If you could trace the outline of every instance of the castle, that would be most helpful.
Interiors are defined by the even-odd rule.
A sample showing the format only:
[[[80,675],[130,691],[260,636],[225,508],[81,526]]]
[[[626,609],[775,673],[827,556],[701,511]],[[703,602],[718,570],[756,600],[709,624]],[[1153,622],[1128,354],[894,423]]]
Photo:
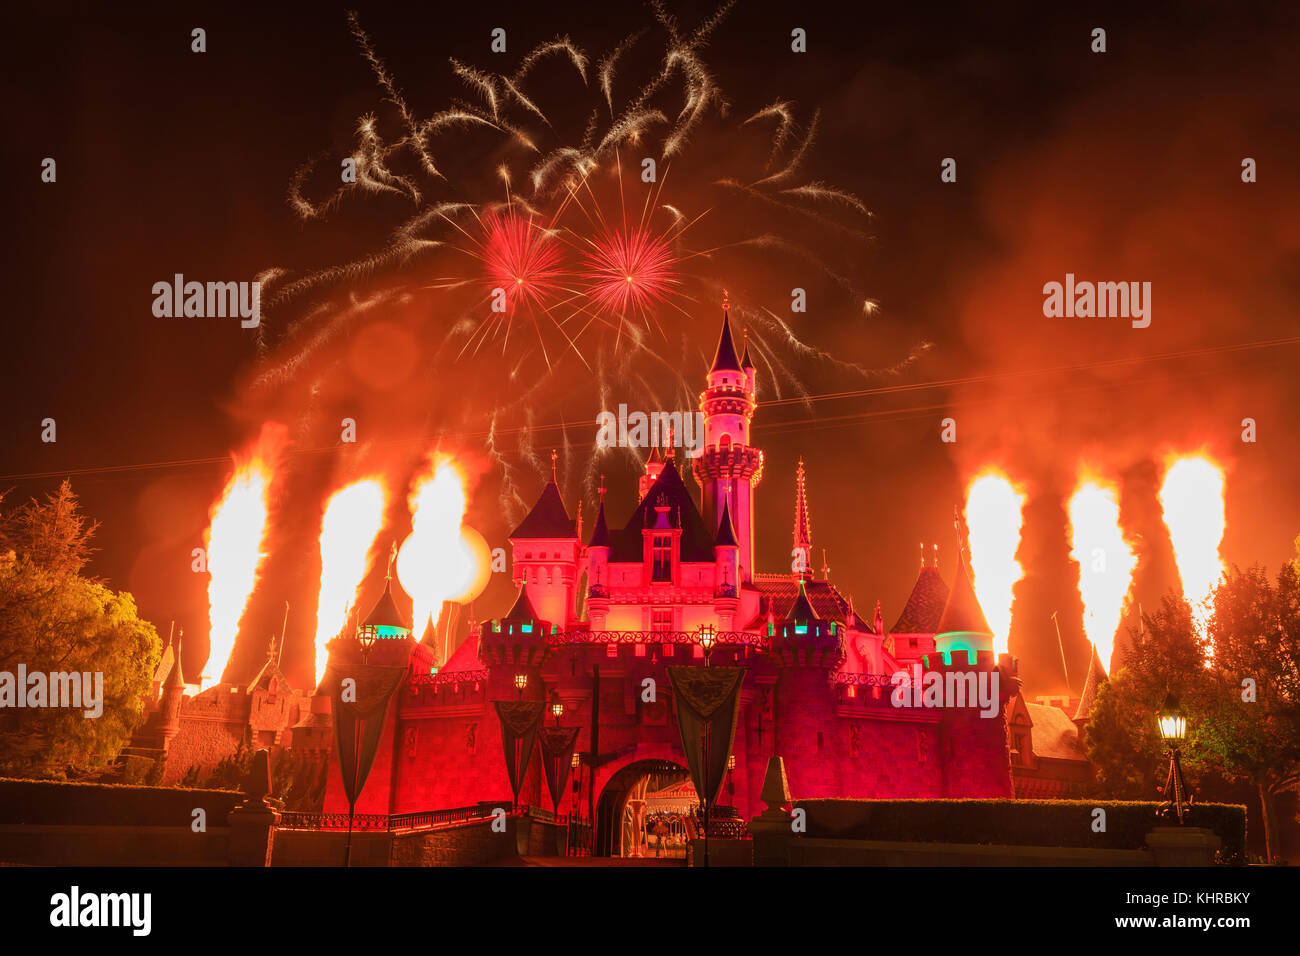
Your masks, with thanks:
[[[754,498],[764,472],[764,453],[751,443],[756,371],[747,346],[738,352],[725,305],[720,336],[700,401],[705,428],[703,450],[688,462],[701,491],[698,504],[682,478],[687,456],[654,449],[639,479],[639,504],[618,528],[606,512],[603,485],[593,527],[585,543],[553,479],[509,538],[518,597],[503,617],[481,623],[440,667],[432,629],[418,642],[393,598],[392,580],[353,638],[338,638],[330,646],[331,670],[365,662],[399,675],[355,812],[384,815],[457,808],[488,802],[509,806],[517,783],[520,804],[551,808],[539,747],[520,779],[510,780],[496,701],[545,701],[544,721],[575,732],[574,787],[558,810],[594,817],[606,852],[616,852],[630,795],[686,771],[667,665],[734,666],[744,670],[724,800],[741,819],[755,816],[769,757],[781,756],[795,797],[898,798],[1074,796],[1089,773],[1080,742],[1101,667],[1091,671],[1083,700],[1029,703],[1021,696],[1013,658],[994,655],[992,635],[960,554],[951,589],[934,564],[925,563],[893,628],[886,630],[879,601],[870,622],[855,612],[853,599],[812,570],[812,537],[804,469],[800,461],[795,488],[792,571],[766,574],[754,568]],[[246,684],[222,684],[187,698],[172,648],[158,672],[156,706],[140,740],[168,750],[168,783],[196,760],[210,766],[219,750],[251,731],[259,745],[338,753],[324,684],[312,698],[290,687],[273,658]],[[914,688],[960,684],[993,688],[996,706],[982,709],[974,696],[955,706],[897,706],[900,673]],[[323,810],[346,815],[348,804],[340,773],[329,770]],[[716,639],[708,656],[699,637],[706,631]]]

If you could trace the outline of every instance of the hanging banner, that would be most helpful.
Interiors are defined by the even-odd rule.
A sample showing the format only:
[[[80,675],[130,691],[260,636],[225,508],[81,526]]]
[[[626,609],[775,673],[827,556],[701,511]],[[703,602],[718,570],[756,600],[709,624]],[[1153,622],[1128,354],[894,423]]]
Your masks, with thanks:
[[[678,725],[692,780],[699,795],[713,807],[725,779],[728,760],[732,750],[740,703],[739,692],[746,669],[735,667],[668,666],[667,670],[674,693]]]
[[[571,761],[579,728],[543,727],[540,732],[545,774],[549,792],[552,799],[553,809],[557,810],[571,771]]]
[[[339,756],[339,768],[349,805],[354,807],[371,769],[382,733],[389,701],[407,673],[407,667],[359,664],[329,666],[320,685],[321,691],[329,694],[332,702],[336,749]]]
[[[493,701],[501,723],[503,748],[514,801],[518,803],[518,797],[531,757],[546,701]]]

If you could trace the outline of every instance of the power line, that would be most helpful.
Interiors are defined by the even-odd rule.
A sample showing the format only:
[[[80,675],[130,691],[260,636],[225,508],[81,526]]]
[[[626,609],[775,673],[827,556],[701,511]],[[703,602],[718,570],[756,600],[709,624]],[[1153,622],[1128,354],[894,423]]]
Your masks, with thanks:
[[[1282,338],[1055,367],[891,385],[761,401],[760,409],[971,385],[1036,376],[1082,372],[1211,355],[1261,350],[1300,344],[1300,336]],[[1127,383],[1111,382],[1071,388],[1039,390],[1025,395],[943,402],[927,405],[844,414],[835,416],[813,415],[798,419],[755,424],[754,428],[770,435],[793,430],[834,427],[870,421],[901,421],[924,417],[927,413],[945,409],[1027,401],[1048,396],[1122,387]],[[36,480],[91,475],[102,475],[230,463],[231,455],[226,455],[0,475],[0,482]],[[436,435],[369,443],[364,447],[383,448],[418,447],[443,438],[468,439],[563,430],[578,423],[562,422],[451,432]],[[317,455],[337,452],[343,445],[337,444],[289,450],[288,455]]]

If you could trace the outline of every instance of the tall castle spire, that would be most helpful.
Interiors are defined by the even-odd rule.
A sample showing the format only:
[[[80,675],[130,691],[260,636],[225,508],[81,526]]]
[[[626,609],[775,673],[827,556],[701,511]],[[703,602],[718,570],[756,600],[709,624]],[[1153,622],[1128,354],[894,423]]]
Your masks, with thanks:
[[[806,479],[803,461],[800,456],[796,476],[796,496],[793,538],[793,546],[796,559],[796,571],[801,579],[811,577],[811,561],[812,541],[806,493]]]

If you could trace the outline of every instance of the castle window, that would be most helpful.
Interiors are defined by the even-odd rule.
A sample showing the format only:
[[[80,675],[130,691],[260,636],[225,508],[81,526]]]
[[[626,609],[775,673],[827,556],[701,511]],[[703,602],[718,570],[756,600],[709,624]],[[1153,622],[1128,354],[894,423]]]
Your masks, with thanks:
[[[646,656],[646,644],[639,642],[634,645],[634,657],[642,658]]]
[[[606,652],[607,658],[616,659],[619,655],[619,649],[616,643],[611,642],[611,643],[606,644]]]
[[[651,612],[651,631],[664,632],[673,630],[673,611],[670,609],[666,610],[655,610]]]
[[[671,582],[672,564],[672,551],[671,536],[665,535],[657,535],[653,537],[652,548],[652,582]]]

